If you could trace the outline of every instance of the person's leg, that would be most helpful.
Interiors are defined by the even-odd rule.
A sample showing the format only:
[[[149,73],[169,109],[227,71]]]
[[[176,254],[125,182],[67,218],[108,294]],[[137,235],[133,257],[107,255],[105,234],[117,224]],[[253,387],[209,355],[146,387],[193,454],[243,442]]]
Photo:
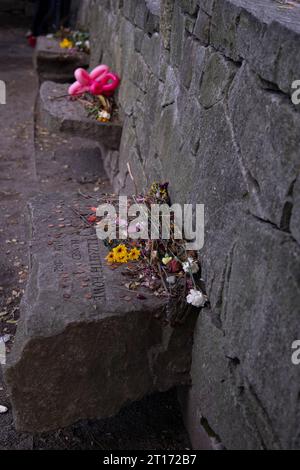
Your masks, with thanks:
[[[41,33],[42,35],[41,30],[43,26],[43,21],[45,16],[47,15],[49,4],[48,0],[36,0],[35,12],[32,27],[32,35],[35,36],[39,36]]]
[[[36,45],[37,36],[43,34],[43,19],[44,17],[47,13],[47,0],[36,0],[33,22],[32,23],[31,30],[27,33],[26,37],[29,45],[34,48]]]
[[[61,18],[61,0],[52,0],[53,21],[53,27],[55,31],[59,30],[61,25],[60,16]]]
[[[61,0],[61,26],[65,27],[69,27],[70,23],[70,18],[71,4],[71,0]]]
[[[45,2],[47,5],[47,11],[43,19],[42,30],[43,28],[43,33],[44,35],[46,31],[48,32],[53,30],[55,31],[59,29],[59,24],[60,0],[46,0]]]

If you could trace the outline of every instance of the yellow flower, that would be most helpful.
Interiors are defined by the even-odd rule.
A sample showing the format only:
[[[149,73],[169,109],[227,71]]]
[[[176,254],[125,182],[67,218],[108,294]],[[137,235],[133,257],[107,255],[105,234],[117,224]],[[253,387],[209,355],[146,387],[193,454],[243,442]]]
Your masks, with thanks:
[[[140,250],[136,248],[133,248],[129,253],[129,260],[130,260],[134,261],[139,259],[140,255]]]
[[[64,39],[60,42],[60,47],[64,49],[70,49],[74,47],[74,46],[73,42],[66,38]]]
[[[166,254],[164,258],[162,260],[163,264],[166,265],[172,260],[172,257],[171,257]]]
[[[112,263],[115,262],[115,256],[113,252],[112,251],[106,256],[105,260],[106,259],[108,263]]]
[[[121,244],[119,245],[113,249],[113,251],[115,258],[124,258],[122,257],[127,256],[127,249],[125,245],[123,244]]]
[[[113,249],[114,258],[116,262],[121,263],[127,263],[128,261],[128,252],[126,246],[123,244],[121,244],[119,245]]]
[[[126,253],[125,255],[116,257],[117,262],[120,263],[127,263],[128,261],[128,254]]]

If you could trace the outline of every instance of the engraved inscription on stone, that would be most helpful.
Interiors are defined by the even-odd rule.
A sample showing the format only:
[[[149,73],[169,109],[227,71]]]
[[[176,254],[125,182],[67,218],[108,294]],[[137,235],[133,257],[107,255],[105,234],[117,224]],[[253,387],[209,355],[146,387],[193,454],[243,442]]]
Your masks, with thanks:
[[[54,272],[61,273],[65,272],[64,271],[63,254],[63,246],[62,242],[59,241],[54,244]]]
[[[72,237],[65,237],[63,241],[56,241],[53,245],[53,271],[59,275],[59,286],[65,289],[72,286],[72,280],[75,276],[77,281],[78,274],[85,274],[84,283],[89,289],[91,298],[96,301],[101,301],[105,300],[105,287],[99,243],[96,237],[90,236],[87,238],[83,236],[78,238]],[[68,291],[64,291],[64,298],[68,295]],[[75,285],[79,285],[80,282],[76,282]]]
[[[90,266],[91,274],[91,279],[93,295],[94,300],[101,300],[105,299],[105,287],[103,275],[102,263],[100,255],[99,244],[97,238],[87,238],[87,248]]]

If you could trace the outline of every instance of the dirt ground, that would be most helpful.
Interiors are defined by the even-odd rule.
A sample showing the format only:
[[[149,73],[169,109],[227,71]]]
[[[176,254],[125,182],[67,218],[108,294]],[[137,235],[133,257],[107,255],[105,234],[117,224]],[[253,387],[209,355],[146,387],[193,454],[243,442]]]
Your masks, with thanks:
[[[2,28],[0,32],[0,79],[7,84],[7,105],[0,105],[1,140],[0,153],[0,337],[5,335],[8,353],[12,346],[19,316],[19,305],[26,285],[28,274],[27,244],[28,238],[25,213],[27,200],[39,191],[51,191],[55,192],[72,191],[92,192],[96,189],[107,188],[107,182],[99,175],[95,176],[98,164],[98,151],[94,144],[84,142],[74,137],[71,143],[60,136],[50,135],[35,123],[34,115],[38,83],[32,67],[32,50],[26,45],[25,30]],[[77,423],[69,428],[41,435],[32,435],[19,433],[14,429],[10,403],[6,394],[0,370],[0,405],[8,406],[8,412],[0,415],[0,450],[23,449],[83,449],[126,450],[189,449],[190,445],[181,417],[175,391],[148,397],[141,402],[132,405],[123,410],[114,418]]]

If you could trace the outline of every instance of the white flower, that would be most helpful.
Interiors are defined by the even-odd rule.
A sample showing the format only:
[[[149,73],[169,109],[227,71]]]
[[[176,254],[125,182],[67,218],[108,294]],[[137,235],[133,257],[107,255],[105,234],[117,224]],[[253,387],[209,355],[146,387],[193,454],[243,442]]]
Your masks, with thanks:
[[[193,289],[191,289],[189,294],[188,294],[186,299],[187,301],[187,303],[191,304],[196,307],[203,307],[205,304],[207,300],[207,297],[200,291]]]
[[[170,284],[175,284],[176,280],[176,277],[174,276],[170,276],[166,278],[167,282]]]
[[[7,412],[8,410],[9,409],[5,406],[0,405],[0,414],[3,414]]]
[[[195,274],[199,271],[199,267],[198,262],[189,257],[187,262],[184,262],[183,264],[183,268],[184,272],[189,273]]]
[[[101,119],[102,119],[106,121],[106,120],[110,120],[111,116],[112,115],[105,110],[101,110],[98,114],[98,118]]]

